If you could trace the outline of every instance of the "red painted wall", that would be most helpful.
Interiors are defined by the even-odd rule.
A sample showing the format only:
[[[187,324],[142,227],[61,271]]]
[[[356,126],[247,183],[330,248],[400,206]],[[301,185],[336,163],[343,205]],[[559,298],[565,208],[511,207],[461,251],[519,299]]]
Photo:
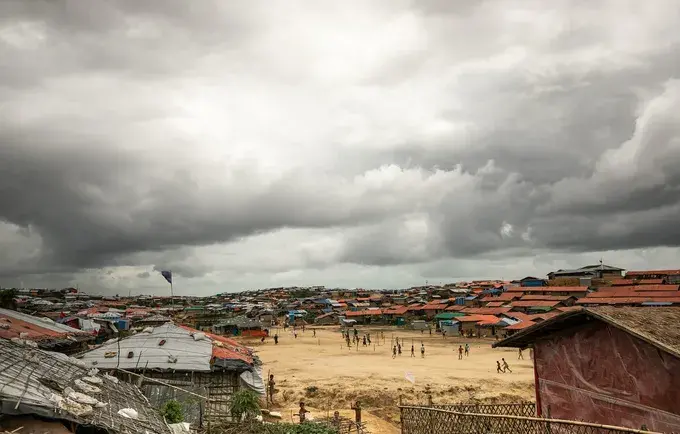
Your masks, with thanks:
[[[629,334],[599,321],[594,321],[574,331],[565,332],[562,336],[536,342],[535,363],[538,380],[537,399],[544,417],[585,421],[640,429],[644,424],[648,430],[664,432],[680,432],[680,360]]]

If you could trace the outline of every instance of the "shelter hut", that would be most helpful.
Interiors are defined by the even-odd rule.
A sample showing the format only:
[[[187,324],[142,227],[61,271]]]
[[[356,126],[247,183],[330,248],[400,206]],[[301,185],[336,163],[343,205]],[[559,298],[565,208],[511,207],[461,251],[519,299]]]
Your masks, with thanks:
[[[314,324],[317,325],[334,325],[338,324],[338,316],[339,316],[337,312],[330,312],[317,316],[314,320]]]
[[[220,322],[212,326],[212,332],[218,334],[232,336],[238,336],[240,335],[244,336],[259,337],[266,336],[266,332],[264,332],[262,323],[257,319],[249,318],[245,316],[240,316],[232,318]]]
[[[232,394],[244,386],[264,395],[264,386],[262,382],[260,362],[249,349],[228,338],[198,331],[187,327],[168,323],[155,328],[148,328],[141,332],[125,338],[109,342],[80,356],[81,360],[89,367],[115,370],[118,377],[125,380],[141,382],[141,389],[154,406],[161,406],[170,399],[177,399],[183,406],[186,421],[198,424],[230,417],[229,408]],[[206,398],[205,400],[195,399],[175,389],[157,383],[150,379],[160,380]]]
[[[77,329],[64,324],[59,324],[48,318],[40,318],[11,310],[0,308],[0,338],[11,339],[20,339],[33,342],[41,349],[60,352],[67,354],[74,354],[86,348],[88,343],[94,340],[94,336],[89,332]]]
[[[89,370],[78,360],[61,354],[43,351],[30,345],[30,341],[16,342],[0,338],[0,431],[60,433],[98,433],[102,432],[126,434],[146,433],[151,434],[170,434],[170,430],[158,412],[151,407],[137,387],[107,375],[102,375],[96,370]],[[133,417],[124,417],[123,412]]]
[[[159,314],[155,314],[135,321],[133,326],[150,327],[154,327],[162,325],[171,321],[170,317]]]
[[[677,326],[680,321],[680,309],[673,307],[621,307],[600,306],[565,312],[517,332],[513,336],[492,345],[498,347],[533,348],[537,411],[539,416],[627,427],[637,429],[643,427],[654,432],[680,432],[680,330]]]

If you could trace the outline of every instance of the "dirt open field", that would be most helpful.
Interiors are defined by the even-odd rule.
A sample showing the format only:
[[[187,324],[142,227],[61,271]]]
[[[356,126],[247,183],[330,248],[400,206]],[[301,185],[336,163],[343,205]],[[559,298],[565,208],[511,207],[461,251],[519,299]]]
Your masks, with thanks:
[[[294,338],[291,331],[278,330],[280,340],[277,346],[270,337],[264,344],[249,339],[243,342],[255,349],[264,364],[263,375],[275,374],[277,392],[273,408],[282,412],[285,420],[290,420],[291,414],[301,400],[305,402],[313,417],[323,417],[338,409],[343,416],[354,417],[349,407],[356,399],[362,402],[364,419],[370,432],[375,434],[398,432],[398,403],[401,395],[404,403],[426,403],[428,390],[434,403],[450,403],[474,401],[493,403],[533,400],[534,394],[532,363],[527,350],[520,361],[515,350],[492,349],[490,339],[443,338],[440,334],[383,327],[357,327],[360,336],[369,332],[374,345],[367,347],[353,345],[350,350],[343,340],[338,326],[316,327],[316,338],[310,326],[304,333],[298,329],[298,338]],[[404,343],[401,355],[393,359],[390,344],[393,337],[398,337]],[[503,357],[507,360],[513,373],[496,373],[496,361]],[[458,345],[469,343],[471,347],[470,356],[458,361]],[[425,357],[421,359],[420,350],[421,341],[425,346]],[[412,341],[415,348],[415,358],[410,355]],[[382,331],[386,340],[377,339]],[[415,378],[414,384],[405,377]]]

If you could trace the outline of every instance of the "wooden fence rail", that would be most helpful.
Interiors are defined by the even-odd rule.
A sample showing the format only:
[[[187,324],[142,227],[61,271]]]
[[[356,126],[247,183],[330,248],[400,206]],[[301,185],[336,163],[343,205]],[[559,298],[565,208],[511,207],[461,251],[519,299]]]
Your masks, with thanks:
[[[401,416],[402,434],[545,434],[659,434],[654,432],[612,426],[593,424],[583,422],[510,415],[467,413],[427,407],[400,406]]]

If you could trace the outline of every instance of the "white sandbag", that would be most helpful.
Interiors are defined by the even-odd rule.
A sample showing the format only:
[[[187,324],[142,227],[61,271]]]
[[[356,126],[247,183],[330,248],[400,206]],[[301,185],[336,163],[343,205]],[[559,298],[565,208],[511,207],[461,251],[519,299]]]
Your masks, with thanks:
[[[114,383],[114,384],[118,384],[119,380],[119,379],[115,377],[108,374],[103,374],[103,377],[108,380]]]
[[[168,424],[168,428],[169,427],[172,434],[188,434],[191,432],[190,429],[190,423],[186,422],[182,422],[180,423]]]
[[[51,402],[54,406],[55,407],[60,407],[61,404],[64,399],[62,396],[54,393],[51,393],[49,398],[50,404]]]
[[[201,332],[197,332],[192,335],[195,341],[207,340],[208,339],[205,333]]]
[[[135,410],[131,408],[123,408],[125,409],[120,409],[117,413],[122,416],[128,418],[133,419],[137,419],[138,417],[138,412]]]
[[[76,379],[74,383],[77,388],[82,391],[88,393],[99,393],[102,391],[98,387],[88,384],[82,380]]]
[[[104,381],[100,378],[92,376],[87,376],[82,378],[83,381],[92,384],[102,384],[103,382]]]
[[[67,399],[62,400],[59,406],[62,409],[77,416],[84,416],[93,413],[93,408],[89,405],[83,404],[73,400],[69,398],[65,398]]]
[[[73,364],[82,368],[86,369],[90,366],[87,363],[80,359],[72,357],[69,357],[69,362]]]
[[[93,368],[88,371],[88,376],[93,377],[94,377],[99,374],[99,370],[97,368]]]
[[[68,387],[64,389],[64,394],[66,398],[79,403],[82,404],[92,405],[97,404],[98,400],[85,394],[74,391],[72,388]]]

